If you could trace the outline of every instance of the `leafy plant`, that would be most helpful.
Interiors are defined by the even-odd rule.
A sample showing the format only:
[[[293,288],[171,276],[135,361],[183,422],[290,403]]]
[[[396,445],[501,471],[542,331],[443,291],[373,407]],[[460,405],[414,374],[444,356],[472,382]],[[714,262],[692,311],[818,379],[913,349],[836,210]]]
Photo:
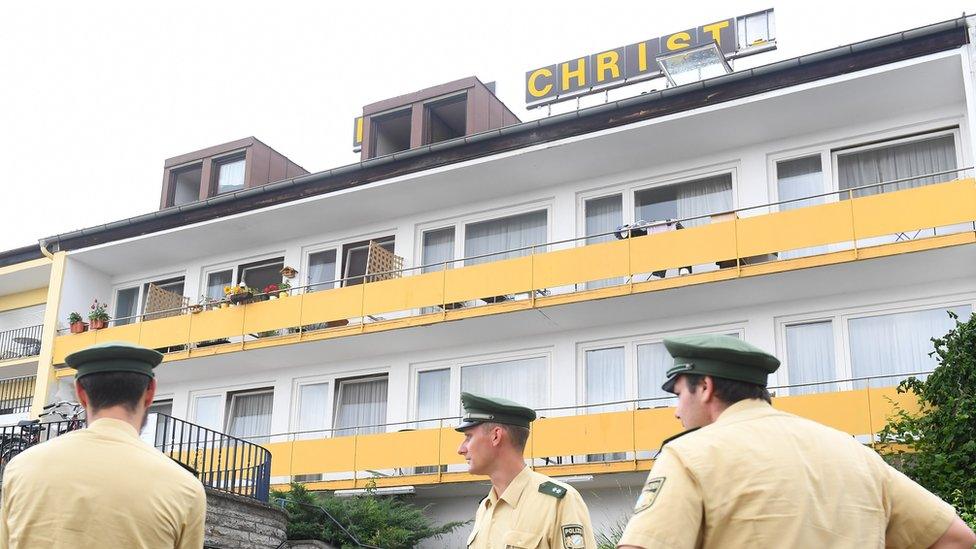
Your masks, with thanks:
[[[972,315],[967,322],[960,322],[956,314],[948,312],[955,322],[954,328],[941,338],[933,338],[935,356],[939,365],[927,379],[922,380],[912,377],[903,381],[897,388],[898,393],[913,393],[917,400],[920,412],[912,413],[898,406],[880,434],[880,450],[890,462],[918,483],[953,505],[971,527],[976,528],[976,424],[976,315]]]
[[[90,311],[88,316],[90,321],[103,321],[108,322],[110,318],[107,312],[107,303],[100,303],[96,298],[90,308]]]
[[[68,322],[69,324],[73,324],[78,322],[82,322],[83,320],[82,316],[79,313],[75,312],[71,312],[68,317]]]
[[[605,526],[603,530],[596,532],[596,537],[597,549],[615,549],[622,536],[625,529],[631,517],[631,513],[627,512]]]
[[[289,540],[312,539],[323,541],[343,548],[358,547],[353,538],[364,544],[387,549],[404,549],[413,547],[423,539],[440,536],[468,523],[464,522],[451,522],[436,527],[423,513],[424,509],[414,506],[398,496],[377,496],[374,490],[368,488],[364,495],[350,498],[341,498],[310,492],[301,484],[293,483],[289,492],[273,491],[272,496],[273,500],[281,503],[289,517],[287,536]]]

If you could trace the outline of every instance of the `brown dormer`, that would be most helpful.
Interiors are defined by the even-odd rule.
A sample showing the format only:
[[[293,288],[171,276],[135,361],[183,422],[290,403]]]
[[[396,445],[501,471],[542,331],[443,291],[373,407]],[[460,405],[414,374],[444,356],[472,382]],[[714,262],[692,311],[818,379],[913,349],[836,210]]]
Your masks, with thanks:
[[[493,84],[485,84],[475,77],[469,77],[366,105],[363,109],[363,129],[361,155],[363,160],[519,123],[520,119],[495,96]]]
[[[188,203],[227,193],[305,174],[309,172],[254,137],[242,139],[167,159],[164,163],[164,173],[160,205],[161,209]]]

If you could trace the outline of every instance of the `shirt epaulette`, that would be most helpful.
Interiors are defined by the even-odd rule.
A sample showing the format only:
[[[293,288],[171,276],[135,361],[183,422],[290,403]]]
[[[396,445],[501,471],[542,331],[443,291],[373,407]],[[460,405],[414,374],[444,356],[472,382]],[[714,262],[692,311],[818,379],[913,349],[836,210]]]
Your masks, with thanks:
[[[567,489],[551,481],[547,481],[539,485],[538,492],[549,495],[561,500],[565,496]]]
[[[666,444],[683,436],[698,430],[701,427],[696,427],[679,433],[672,436],[666,439],[662,442],[660,447],[663,448]]]

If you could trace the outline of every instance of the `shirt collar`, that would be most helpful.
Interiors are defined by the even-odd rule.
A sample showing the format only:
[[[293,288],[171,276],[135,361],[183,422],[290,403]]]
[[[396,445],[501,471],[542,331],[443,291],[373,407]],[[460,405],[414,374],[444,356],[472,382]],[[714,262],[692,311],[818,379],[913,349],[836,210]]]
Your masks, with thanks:
[[[107,433],[125,435],[132,438],[139,438],[139,434],[133,426],[127,422],[112,418],[100,418],[89,424],[88,429],[100,433]]]
[[[745,399],[731,405],[722,412],[714,423],[730,423],[760,416],[773,411],[771,405],[760,399]]]
[[[489,497],[491,503],[495,504],[499,499],[504,501],[514,508],[517,505],[529,481],[531,473],[529,467],[524,467],[513,479],[500,497],[496,496],[494,488],[491,489]]]

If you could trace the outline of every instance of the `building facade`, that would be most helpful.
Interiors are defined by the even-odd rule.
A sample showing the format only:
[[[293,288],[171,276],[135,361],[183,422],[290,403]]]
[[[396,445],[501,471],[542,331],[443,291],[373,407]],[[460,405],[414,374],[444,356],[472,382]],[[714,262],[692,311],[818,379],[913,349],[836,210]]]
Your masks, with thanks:
[[[167,162],[160,212],[42,240],[43,258],[0,269],[0,308],[46,314],[7,322],[44,325],[35,358],[12,357],[0,362],[0,372],[37,374],[34,406],[71,394],[65,355],[93,343],[123,339],[162,350],[157,410],[263,444],[272,451],[272,483],[306,482],[312,489],[350,491],[374,485],[386,493],[413,493],[440,521],[471,517],[488,481],[467,474],[455,431],[461,390],[504,396],[540,410],[526,453],[529,464],[578,486],[599,529],[626,518],[661,441],[681,429],[660,386],[669,359],[660,341],[671,334],[729,333],[773,352],[785,363],[771,379],[776,406],[814,418],[870,442],[883,425],[900,379],[932,371],[931,340],[976,307],[976,181],[973,177],[974,62],[969,21],[961,19],[522,124],[478,80],[373,105],[363,115],[386,135],[409,136],[404,147],[367,129],[362,163],[310,174],[277,153],[264,155],[282,167],[281,179],[248,185],[255,150],[273,150],[252,138]],[[103,329],[67,334],[68,313],[86,312],[94,299],[107,304],[112,321]],[[457,106],[463,90],[467,111],[502,113],[474,129]],[[180,170],[199,160],[203,175],[188,184]],[[38,275],[37,282],[13,284],[21,271]]]

